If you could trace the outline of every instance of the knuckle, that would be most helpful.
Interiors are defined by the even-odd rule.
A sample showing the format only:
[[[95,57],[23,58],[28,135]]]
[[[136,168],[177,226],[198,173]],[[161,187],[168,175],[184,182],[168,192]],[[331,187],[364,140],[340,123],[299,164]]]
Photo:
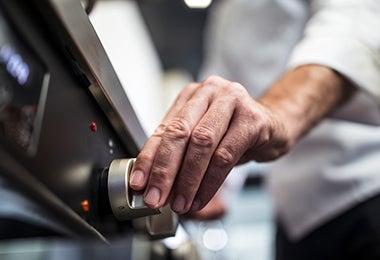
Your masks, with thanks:
[[[210,86],[214,86],[219,85],[220,81],[221,83],[222,78],[218,76],[214,75],[210,75],[212,76],[209,76],[203,81],[203,85]]]
[[[203,175],[206,170],[206,166],[201,163],[207,155],[205,152],[198,149],[195,149],[192,153],[188,155],[188,156],[184,161],[183,165],[185,165],[186,169],[185,173],[189,173],[187,174],[192,177],[190,178],[194,178],[198,179],[203,177],[198,177]]]
[[[161,123],[160,123],[158,127],[155,130],[153,134],[153,136],[161,137],[165,130],[167,125],[165,125],[167,124],[163,122]]]
[[[192,187],[198,187],[199,183],[200,182],[198,178],[194,178],[192,175],[188,175],[182,179],[182,185],[181,192],[185,191],[190,191],[194,188]]]
[[[186,158],[184,162],[184,166],[185,164],[188,172],[196,172],[200,170],[199,167],[199,163],[202,158],[203,156],[204,158],[204,153],[203,153],[199,151],[195,151],[188,157],[190,158]]]
[[[139,164],[143,164],[144,162],[148,162],[152,161],[154,157],[153,156],[152,154],[144,152],[143,150],[142,152],[140,152],[137,158],[135,165]]]
[[[230,82],[230,84],[226,85],[224,89],[224,91],[228,93],[231,97],[238,98],[239,100],[244,96],[247,94],[246,88],[244,86],[237,82]]]
[[[233,153],[226,148],[218,148],[214,153],[214,162],[216,166],[220,168],[224,168],[229,167],[234,164],[234,158]]]
[[[166,184],[171,182],[172,178],[172,176],[170,172],[166,169],[162,167],[156,166],[154,166],[151,170],[151,178],[155,183],[162,184]]]
[[[261,138],[260,138],[263,145],[267,145],[270,144],[271,138],[271,131],[267,130],[266,131],[262,131]]]
[[[269,149],[272,147],[271,144],[271,139],[272,139],[271,135],[272,135],[270,130],[263,127],[259,133],[258,136],[256,143],[256,149],[262,149],[260,150]]]
[[[174,139],[184,139],[189,138],[191,131],[189,126],[185,119],[178,118],[173,120],[166,126],[165,131],[166,134],[169,138]]]
[[[199,83],[191,82],[192,83],[188,83],[178,95],[176,101],[185,100],[187,99],[188,95],[192,93],[199,87]]]
[[[194,130],[191,136],[191,143],[197,146],[207,148],[213,147],[215,142],[214,141],[213,135],[211,130],[206,127],[202,126],[195,129]]]
[[[191,91],[195,89],[199,86],[199,83],[191,82],[192,83],[188,83],[185,87],[185,90]]]

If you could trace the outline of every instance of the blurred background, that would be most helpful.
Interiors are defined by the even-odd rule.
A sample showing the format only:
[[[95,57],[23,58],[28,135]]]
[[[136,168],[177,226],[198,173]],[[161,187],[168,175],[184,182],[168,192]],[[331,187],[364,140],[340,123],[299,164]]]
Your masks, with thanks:
[[[203,48],[205,39],[204,30],[207,23],[207,18],[213,7],[219,0],[98,0],[90,14],[90,18],[145,130],[148,134],[152,133],[180,90],[189,82],[199,80],[198,75],[201,69],[204,58]],[[228,211],[221,219],[210,221],[200,221],[186,220],[184,226],[198,247],[203,259],[244,259],[267,260],[273,259],[272,251],[274,235],[273,218],[271,201],[265,189],[262,177],[265,172],[265,165],[251,163],[237,168],[230,174],[223,197],[228,206]]]

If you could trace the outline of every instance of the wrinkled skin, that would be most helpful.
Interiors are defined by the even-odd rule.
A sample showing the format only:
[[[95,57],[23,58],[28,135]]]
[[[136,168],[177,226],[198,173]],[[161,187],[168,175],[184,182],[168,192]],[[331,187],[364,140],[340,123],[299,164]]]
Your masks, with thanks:
[[[145,190],[144,200],[149,207],[156,208],[162,207],[166,203],[170,203],[173,210],[181,214],[202,209],[216,193],[228,174],[235,165],[252,160],[260,162],[274,160],[287,152],[297,139],[344,99],[342,79],[336,73],[323,67],[310,65],[292,72],[274,85],[272,89],[259,100],[253,99],[242,85],[216,76],[212,76],[199,83],[191,83],[184,88],[156,131],[147,141],[137,158],[131,177],[130,186],[136,190]],[[323,91],[329,91],[329,100],[324,97]],[[319,105],[322,99],[327,106],[323,108]],[[289,98],[288,93],[296,93]]]

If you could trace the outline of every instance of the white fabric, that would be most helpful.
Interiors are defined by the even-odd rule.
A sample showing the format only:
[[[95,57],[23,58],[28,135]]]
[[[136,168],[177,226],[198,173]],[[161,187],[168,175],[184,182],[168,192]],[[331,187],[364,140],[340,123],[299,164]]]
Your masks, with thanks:
[[[296,0],[225,0],[216,5],[211,15],[208,28],[207,59],[203,69],[202,76],[217,74],[242,83],[254,97],[260,96],[265,89],[289,68],[305,64],[321,64],[331,67],[353,81],[361,90],[354,98],[331,117],[325,120],[298,143],[289,154],[272,164],[267,183],[272,194],[278,218],[284,225],[290,237],[295,240],[300,239],[309,232],[351,207],[380,192],[380,113],[378,108],[380,100],[380,0],[320,0],[316,1]]]

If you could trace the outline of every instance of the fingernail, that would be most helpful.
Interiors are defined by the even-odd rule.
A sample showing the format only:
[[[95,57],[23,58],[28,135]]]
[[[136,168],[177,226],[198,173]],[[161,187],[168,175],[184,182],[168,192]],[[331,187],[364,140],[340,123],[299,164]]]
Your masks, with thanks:
[[[132,171],[130,178],[129,184],[132,186],[139,187],[143,185],[143,180],[144,176],[143,172],[142,172],[138,170],[137,170],[133,172]]]
[[[160,197],[161,193],[159,189],[155,187],[151,187],[146,194],[144,199],[145,203],[151,206],[156,207],[160,200]]]
[[[195,199],[191,207],[191,211],[198,211],[200,208],[201,204],[200,200],[196,199],[196,201]]]
[[[173,211],[177,212],[178,213],[179,213],[183,212],[186,204],[186,200],[184,196],[180,195],[178,196],[177,196],[173,203],[172,207]]]

